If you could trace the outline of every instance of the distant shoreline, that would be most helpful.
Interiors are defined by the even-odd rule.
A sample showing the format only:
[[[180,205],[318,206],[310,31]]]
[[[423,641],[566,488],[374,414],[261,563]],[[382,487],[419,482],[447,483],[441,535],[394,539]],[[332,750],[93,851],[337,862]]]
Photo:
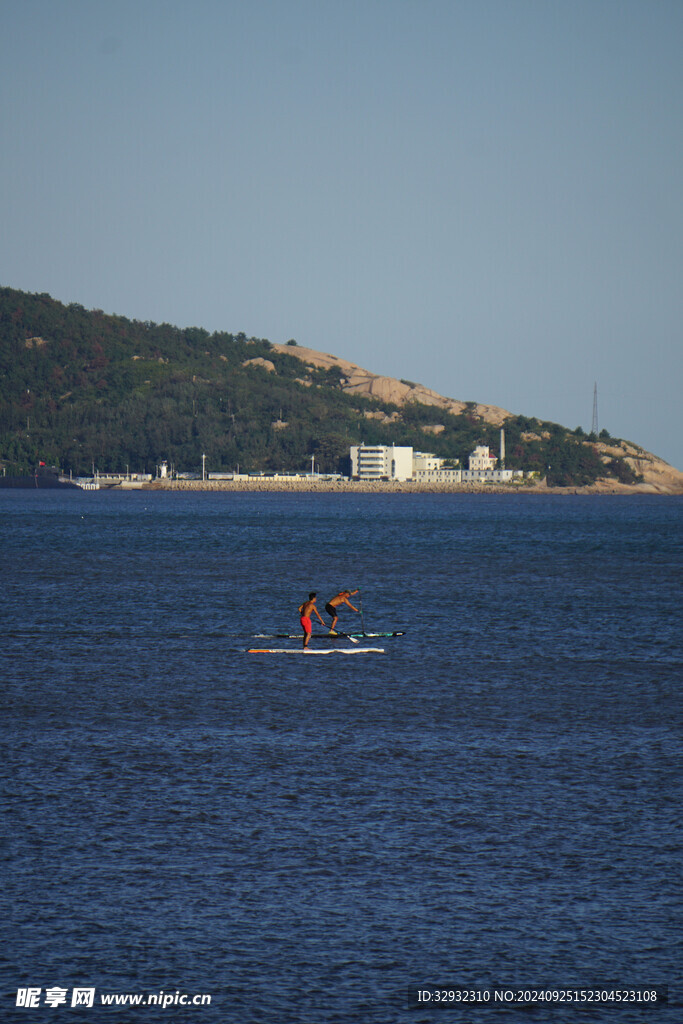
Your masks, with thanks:
[[[491,494],[511,496],[526,495],[592,495],[633,496],[642,495],[683,496],[683,490],[650,483],[626,484],[604,480],[592,485],[560,487],[550,487],[542,483],[519,485],[416,483],[397,481],[342,481],[297,479],[289,480],[261,478],[234,480],[182,480],[160,479],[145,483],[123,481],[119,483],[105,482],[98,487],[83,488],[69,480],[51,481],[40,478],[37,484],[33,476],[28,477],[0,478],[0,489],[48,489],[113,491],[130,493],[149,492],[180,493],[329,493],[350,495],[367,494],[430,494],[475,495]]]

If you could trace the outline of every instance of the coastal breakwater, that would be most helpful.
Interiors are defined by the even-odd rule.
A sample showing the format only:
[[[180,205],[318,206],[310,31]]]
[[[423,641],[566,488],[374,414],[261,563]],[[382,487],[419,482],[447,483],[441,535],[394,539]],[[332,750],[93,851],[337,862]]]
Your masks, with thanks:
[[[211,492],[251,492],[369,494],[465,494],[546,495],[550,494],[565,495],[573,494],[622,495],[655,494],[666,495],[683,494],[683,487],[676,489],[665,489],[649,483],[627,485],[611,480],[599,480],[594,485],[579,487],[548,487],[544,481],[507,485],[493,485],[485,483],[460,484],[399,482],[395,481],[346,481],[309,479],[275,480],[264,478],[255,478],[250,480],[160,480],[144,485],[144,491]]]

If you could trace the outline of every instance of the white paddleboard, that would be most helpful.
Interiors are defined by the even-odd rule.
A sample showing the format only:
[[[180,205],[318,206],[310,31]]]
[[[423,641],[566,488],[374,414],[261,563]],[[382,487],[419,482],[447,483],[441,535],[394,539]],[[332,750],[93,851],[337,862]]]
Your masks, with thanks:
[[[384,648],[356,648],[341,648],[321,649],[317,648],[277,649],[249,649],[247,653],[270,654],[349,654],[372,653],[384,653]]]

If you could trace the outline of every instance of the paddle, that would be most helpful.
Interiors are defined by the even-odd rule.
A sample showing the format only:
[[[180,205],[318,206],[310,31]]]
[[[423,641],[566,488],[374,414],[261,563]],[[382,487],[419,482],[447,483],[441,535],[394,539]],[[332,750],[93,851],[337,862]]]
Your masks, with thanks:
[[[359,610],[361,618],[361,629],[363,634],[365,633],[364,624],[363,624],[362,601],[360,595],[360,591],[358,591],[359,597]],[[354,638],[347,634],[351,640],[355,643],[359,643],[358,639]]]
[[[341,631],[335,630],[333,636],[334,638],[339,637],[347,638],[352,642],[356,644],[359,643],[359,640],[347,633]],[[330,635],[328,632],[328,636]]]

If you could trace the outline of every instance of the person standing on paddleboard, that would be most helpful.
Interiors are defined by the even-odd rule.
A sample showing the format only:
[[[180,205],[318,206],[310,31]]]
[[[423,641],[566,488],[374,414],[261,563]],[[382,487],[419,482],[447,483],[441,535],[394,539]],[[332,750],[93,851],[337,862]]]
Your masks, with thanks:
[[[312,632],[312,627],[311,614],[315,613],[324,628],[325,624],[316,607],[316,592],[311,592],[308,599],[299,607],[300,621],[304,634],[303,643],[303,647],[307,649]]]
[[[338,619],[338,610],[340,605],[345,604],[355,611],[360,611],[351,604],[349,597],[359,593],[357,589],[353,591],[342,590],[325,605],[325,611],[333,618],[330,626],[329,635],[335,635],[335,629]]]

